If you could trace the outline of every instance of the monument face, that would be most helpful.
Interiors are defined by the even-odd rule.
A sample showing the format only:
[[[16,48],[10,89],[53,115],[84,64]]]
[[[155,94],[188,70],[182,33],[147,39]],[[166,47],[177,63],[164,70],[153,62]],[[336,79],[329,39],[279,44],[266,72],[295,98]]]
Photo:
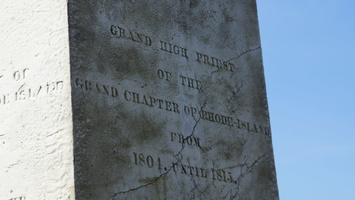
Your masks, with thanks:
[[[58,199],[98,200],[105,199],[119,200],[124,199],[214,199],[267,200],[278,199],[272,144],[255,0],[223,0],[219,1],[193,0],[170,1],[132,0],[78,1],[74,0],[50,2],[42,0],[25,1],[20,0],[16,2],[5,1],[0,4],[6,10],[0,14],[5,23],[0,32],[0,41],[6,48],[1,49],[2,59],[0,65],[0,160],[0,197],[5,200]]]
[[[255,1],[246,0],[230,1],[146,1],[141,0],[131,1],[108,0],[104,1],[69,1],[71,58],[71,74],[73,106],[76,198],[80,199],[278,199],[271,140],[271,136],[265,87]]]

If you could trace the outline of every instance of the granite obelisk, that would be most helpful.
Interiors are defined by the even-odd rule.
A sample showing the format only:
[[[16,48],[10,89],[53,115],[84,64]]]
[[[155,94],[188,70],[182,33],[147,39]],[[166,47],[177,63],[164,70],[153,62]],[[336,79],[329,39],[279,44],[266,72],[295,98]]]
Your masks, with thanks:
[[[41,0],[22,1],[5,1],[0,4],[4,11],[0,15],[4,22],[0,34],[0,39],[5,48],[1,48],[3,58],[0,67],[0,108],[1,112],[0,139],[1,170],[0,193],[5,199],[83,199],[87,200],[108,199],[215,199],[266,200],[279,199],[274,162],[269,114],[266,93],[257,15],[256,2],[252,0],[223,0],[219,1],[197,0],[164,1],[142,0],[69,1],[59,0],[52,2]]]

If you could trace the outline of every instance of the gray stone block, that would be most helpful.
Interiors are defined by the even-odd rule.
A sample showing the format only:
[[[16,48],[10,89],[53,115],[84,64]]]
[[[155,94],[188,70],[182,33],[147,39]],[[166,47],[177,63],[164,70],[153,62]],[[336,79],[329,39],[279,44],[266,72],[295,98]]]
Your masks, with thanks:
[[[0,65],[0,105],[1,115],[0,136],[1,170],[0,193],[4,195],[4,199],[118,199],[218,199],[265,200],[278,199],[275,170],[257,16],[255,0],[226,0],[216,1],[198,0],[160,1],[142,0],[68,1],[59,0],[51,4],[43,0],[25,1],[15,3],[6,0],[1,6],[7,8],[0,15],[5,21],[0,39],[6,48],[0,49],[5,58]]]

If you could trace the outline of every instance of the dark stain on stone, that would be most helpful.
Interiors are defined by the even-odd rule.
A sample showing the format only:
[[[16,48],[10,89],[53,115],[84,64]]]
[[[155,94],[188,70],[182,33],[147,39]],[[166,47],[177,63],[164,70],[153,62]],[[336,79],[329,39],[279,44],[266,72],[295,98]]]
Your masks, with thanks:
[[[159,118],[155,118],[143,112],[141,112],[136,116],[132,116],[125,122],[128,130],[133,133],[131,136],[134,137],[134,141],[135,141],[139,144],[141,144],[156,140],[160,140],[163,136],[163,132],[162,129],[164,126],[164,122],[160,121],[155,121]]]
[[[189,4],[190,8],[194,8],[198,6],[200,2],[198,1],[200,0],[190,0],[190,3]]]
[[[153,177],[153,178],[139,179],[138,181],[143,184],[149,184],[154,182],[158,180],[160,178],[158,177]]]

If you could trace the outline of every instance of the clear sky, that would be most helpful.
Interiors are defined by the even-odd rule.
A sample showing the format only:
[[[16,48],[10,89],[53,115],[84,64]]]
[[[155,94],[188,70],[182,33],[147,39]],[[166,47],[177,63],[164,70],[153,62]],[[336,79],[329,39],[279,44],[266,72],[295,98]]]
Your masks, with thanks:
[[[273,138],[273,142],[279,190],[281,200],[355,200],[355,194],[355,0],[257,0],[265,72]]]

